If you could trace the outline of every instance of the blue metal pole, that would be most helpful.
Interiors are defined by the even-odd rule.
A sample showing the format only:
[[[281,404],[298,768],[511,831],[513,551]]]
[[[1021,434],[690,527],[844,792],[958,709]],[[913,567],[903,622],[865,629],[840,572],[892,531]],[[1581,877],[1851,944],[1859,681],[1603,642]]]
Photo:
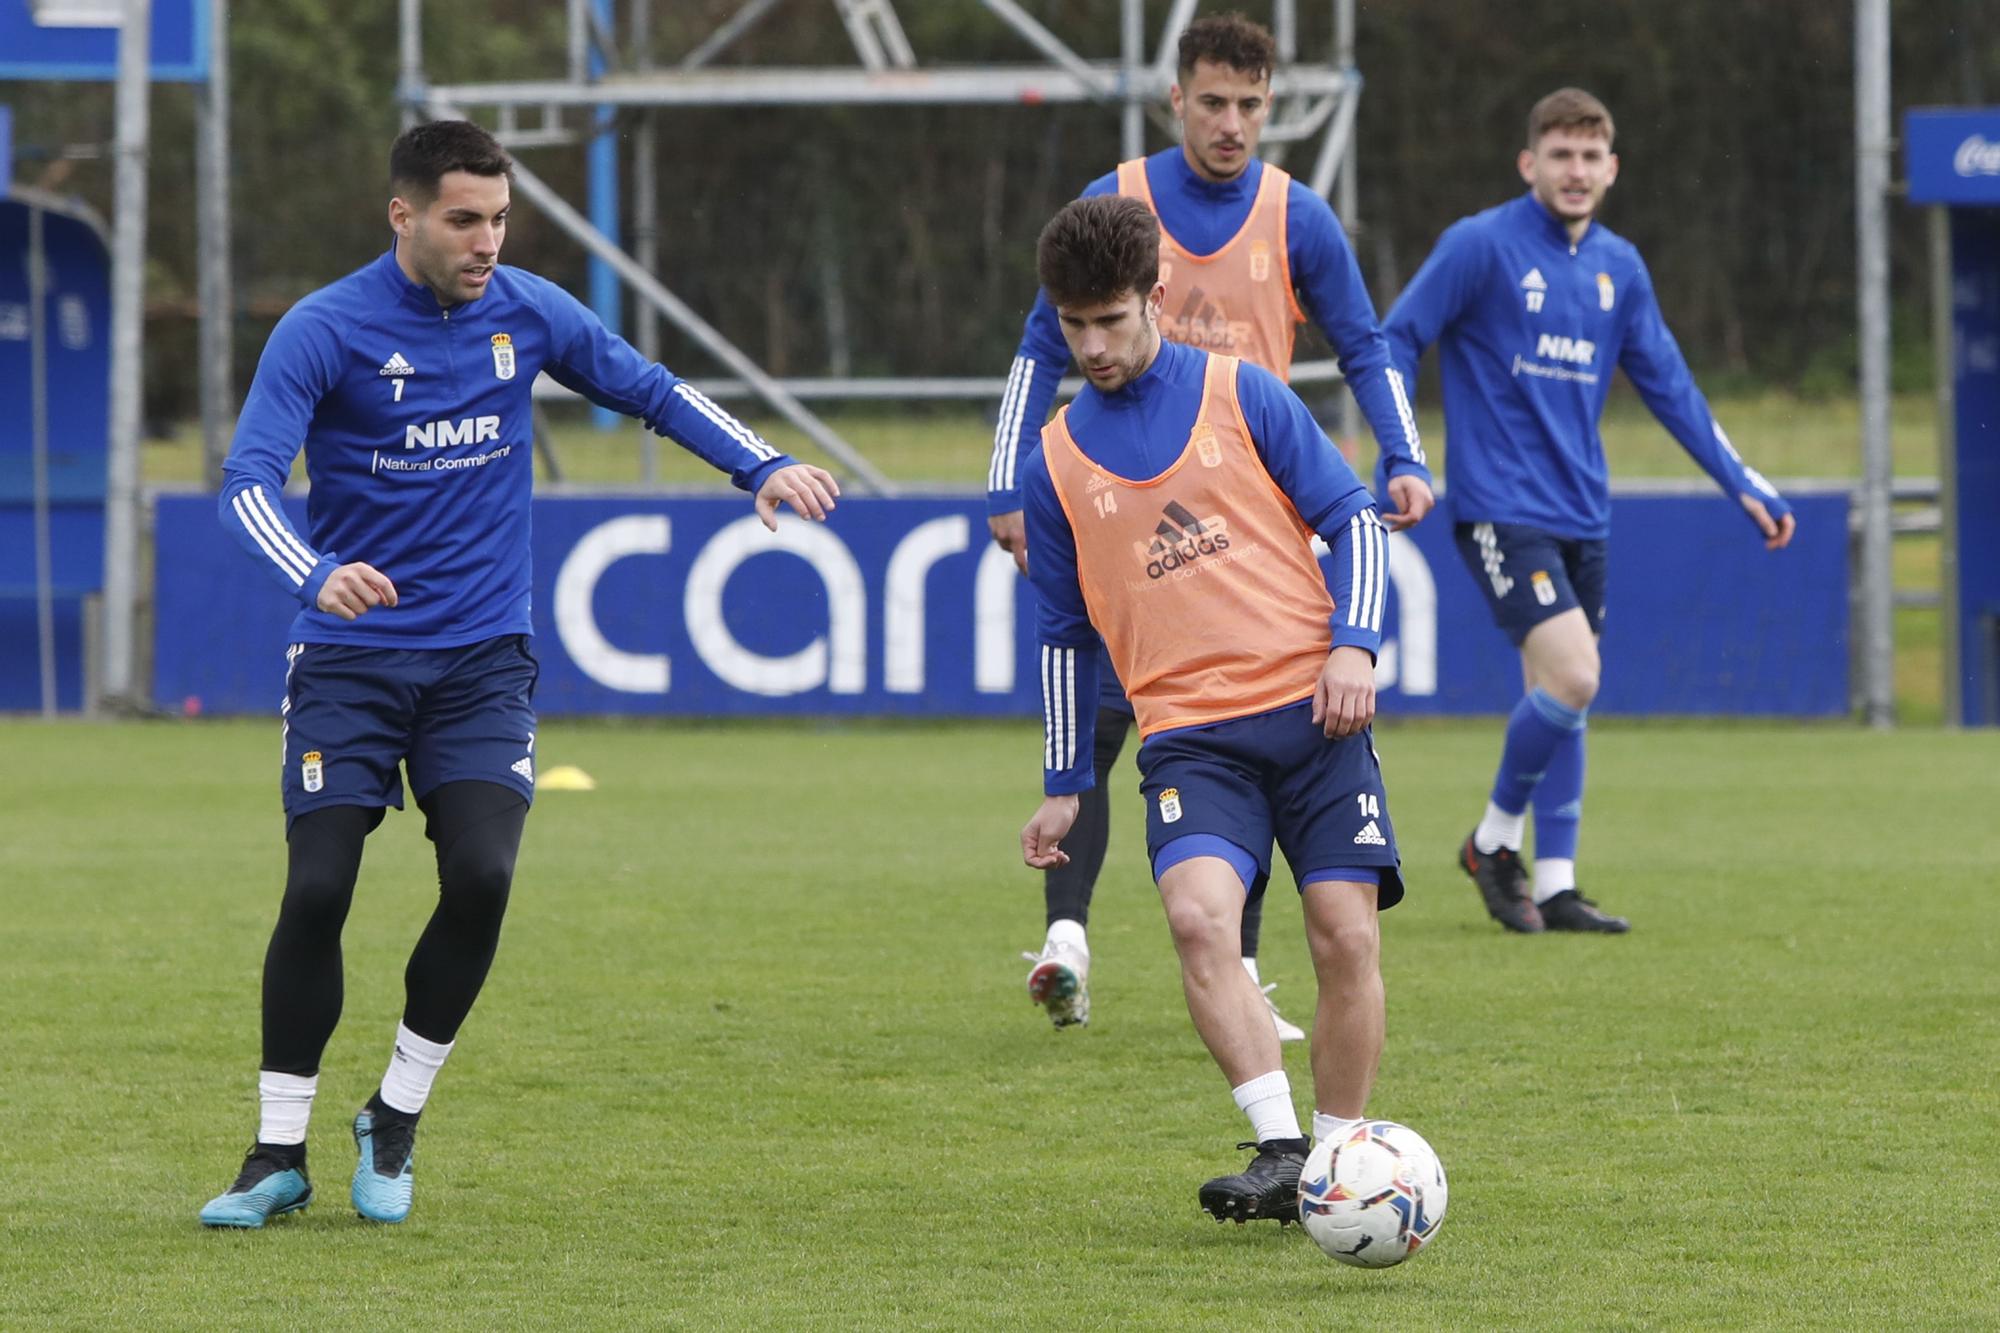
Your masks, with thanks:
[[[612,244],[621,246],[619,182],[616,136],[612,129],[615,111],[608,105],[598,105],[593,116],[597,129],[588,148],[588,210],[591,222]],[[622,287],[611,265],[594,255],[589,262],[589,294],[591,306],[612,333],[620,333],[622,326]],[[609,431],[623,424],[621,415],[599,406],[592,413],[593,424],[599,431]],[[591,0],[605,31],[613,31],[614,0]],[[592,78],[603,76],[607,67],[603,52],[593,39],[590,49],[589,70]]]

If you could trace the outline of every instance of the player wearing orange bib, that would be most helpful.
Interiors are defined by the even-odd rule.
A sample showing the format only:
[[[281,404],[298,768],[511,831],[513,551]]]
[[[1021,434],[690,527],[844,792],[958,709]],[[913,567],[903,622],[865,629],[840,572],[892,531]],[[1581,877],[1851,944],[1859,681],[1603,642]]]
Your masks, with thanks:
[[[1230,355],[1288,378],[1297,325],[1310,317],[1326,336],[1381,447],[1389,496],[1402,512],[1391,526],[1417,521],[1431,505],[1429,475],[1409,404],[1351,249],[1326,200],[1255,154],[1270,107],[1275,46],[1269,32],[1238,14],[1199,18],[1182,34],[1172,105],[1184,133],[1180,145],[1121,165],[1084,188],[1083,197],[1125,195],[1142,201],[1159,219],[1163,296],[1159,330],[1168,341]],[[1131,728],[1133,713],[1112,670],[1104,669],[1092,757],[1099,786],[1084,794],[1070,844],[1074,860],[1044,876],[1046,938],[1028,978],[1028,990],[1059,1028],[1087,1021],[1089,1013],[1087,921],[1109,834],[1108,779]],[[988,479],[990,526],[996,541],[1028,567],[1020,482],[1071,356],[1046,293],[1029,315],[1003,398]],[[1256,980],[1261,899],[1245,905],[1241,965]],[[1271,1016],[1283,1040],[1301,1040],[1305,1034],[1271,1007]]]
[[[1370,732],[1386,568],[1386,535],[1372,499],[1300,402],[1273,374],[1237,359],[1162,340],[1159,227],[1139,200],[1101,195],[1070,203],[1041,234],[1038,273],[1088,385],[1052,422],[1021,476],[1045,696],[1044,802],[1022,832],[1023,860],[1044,871],[1061,865],[1082,792],[1092,788],[1099,636],[1129,694],[1141,737],[1138,759],[1148,811],[1148,852],[1179,958],[1190,1016],[1252,1126],[1257,1154],[1246,1170],[1205,1183],[1199,1201],[1217,1220],[1290,1217],[1307,1149],[1266,1004],[1237,957],[1243,908],[1268,882],[1274,839],[1299,886],[1319,994],[1312,1032],[1316,1135],[1336,1134],[1364,1115],[1385,1028],[1376,913],[1403,897],[1395,839]],[[1333,552],[1332,595],[1311,548],[1315,532]]]

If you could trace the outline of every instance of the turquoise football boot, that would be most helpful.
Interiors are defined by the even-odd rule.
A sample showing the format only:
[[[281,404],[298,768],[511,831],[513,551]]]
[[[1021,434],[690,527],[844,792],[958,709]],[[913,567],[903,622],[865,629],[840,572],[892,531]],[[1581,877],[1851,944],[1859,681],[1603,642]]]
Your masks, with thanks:
[[[210,1227],[261,1228],[269,1218],[304,1209],[312,1201],[313,1191],[303,1163],[294,1167],[254,1145],[230,1189],[207,1203],[199,1212],[200,1223]]]
[[[354,1120],[353,1132],[359,1154],[351,1189],[352,1204],[363,1218],[384,1223],[400,1223],[410,1212],[413,1194],[413,1158],[415,1122],[398,1117],[382,1117],[365,1107]]]

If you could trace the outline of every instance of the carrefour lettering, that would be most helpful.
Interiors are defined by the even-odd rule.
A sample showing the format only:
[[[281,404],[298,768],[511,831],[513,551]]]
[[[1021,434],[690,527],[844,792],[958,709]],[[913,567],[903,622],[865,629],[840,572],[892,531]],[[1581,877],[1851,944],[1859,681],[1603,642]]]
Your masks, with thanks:
[[[688,572],[682,604],[690,644],[706,669],[722,682],[746,693],[781,698],[824,688],[835,695],[860,695],[867,689],[868,579],[844,542],[828,529],[785,517],[773,534],[752,516],[719,529],[697,552]],[[596,619],[593,603],[598,582],[612,565],[628,557],[666,554],[671,548],[671,521],[666,515],[628,515],[599,524],[578,541],[559,569],[554,591],[554,622],[564,648],[582,672],[600,685],[626,693],[667,694],[672,684],[672,664],[667,654],[639,652],[610,643]],[[971,523],[963,514],[922,522],[898,541],[882,573],[881,599],[884,629],[882,688],[890,694],[922,694],[926,684],[926,585],[934,564],[971,548]],[[739,641],[722,613],[725,590],[733,573],[751,557],[773,552],[791,555],[807,563],[822,584],[827,628],[794,653],[780,656],[756,652]],[[996,546],[984,546],[972,578],[973,680],[978,694],[1011,695],[1016,680],[1015,605],[1017,578],[1011,556]]]
[[[716,530],[692,553],[680,599],[689,647],[709,676],[737,691],[772,699],[823,691],[839,697],[870,693],[870,606],[879,605],[882,631],[878,688],[888,695],[923,695],[933,673],[954,677],[968,668],[976,695],[1013,695],[1025,645],[1016,644],[1016,599],[1025,587],[1006,551],[982,541],[977,562],[955,561],[945,573],[938,566],[973,549],[973,521],[962,513],[922,520],[897,536],[886,560],[865,567],[834,529],[783,517],[775,534],[747,515]],[[563,558],[553,586],[553,624],[563,649],[583,675],[604,688],[626,694],[665,695],[673,688],[676,667],[669,654],[611,642],[595,612],[598,585],[612,566],[627,558],[662,557],[674,549],[674,521],[666,514],[646,513],[614,517],[586,531]],[[816,629],[801,648],[778,655],[743,644],[723,610],[732,577],[747,560],[774,553],[802,561],[817,579],[818,590],[795,610]],[[1391,535],[1387,575],[1396,592],[1398,639],[1385,642],[1378,658],[1377,683],[1415,696],[1437,691],[1437,594],[1426,560],[1406,535]],[[928,653],[930,615],[963,616],[970,602],[971,660],[932,661]],[[956,631],[945,638],[963,644]]]
[[[500,433],[500,419],[496,414],[452,421],[436,421],[406,427],[405,449],[421,448],[443,448],[496,441]]]

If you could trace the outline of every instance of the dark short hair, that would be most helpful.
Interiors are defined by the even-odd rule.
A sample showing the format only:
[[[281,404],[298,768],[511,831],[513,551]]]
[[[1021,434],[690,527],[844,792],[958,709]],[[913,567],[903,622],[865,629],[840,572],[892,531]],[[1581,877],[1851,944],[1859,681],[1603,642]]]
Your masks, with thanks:
[[[1266,79],[1271,75],[1276,63],[1275,42],[1268,29],[1237,12],[1201,17],[1186,27],[1179,40],[1178,73],[1183,83],[1192,75],[1198,61],[1206,60],[1226,66],[1255,79]]]
[[[1037,249],[1038,276],[1049,301],[1057,307],[1102,304],[1127,293],[1148,294],[1159,279],[1160,224],[1154,214],[1142,201],[1122,195],[1100,195],[1074,200],[1057,213],[1040,234]]]
[[[418,124],[404,131],[395,141],[390,152],[390,172],[392,187],[400,194],[427,202],[436,196],[442,176],[452,171],[462,171],[486,177],[505,176],[512,182],[513,159],[495,138],[476,124],[463,120],[442,120]]]
[[[1608,146],[1614,140],[1615,128],[1610,112],[1597,97],[1579,88],[1564,87],[1540,99],[1530,111],[1527,124],[1527,148],[1534,149],[1545,134],[1559,130],[1590,134],[1601,134]]]

